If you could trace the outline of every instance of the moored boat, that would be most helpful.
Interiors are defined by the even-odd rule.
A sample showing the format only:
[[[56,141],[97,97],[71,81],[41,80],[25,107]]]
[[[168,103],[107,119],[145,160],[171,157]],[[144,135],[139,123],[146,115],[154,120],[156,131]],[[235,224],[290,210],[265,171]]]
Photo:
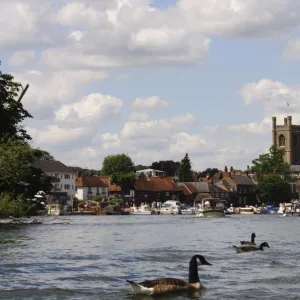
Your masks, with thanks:
[[[239,210],[239,214],[246,215],[251,215],[255,213],[255,208],[253,207],[240,207]]]
[[[225,208],[224,204],[225,200],[222,200],[218,198],[203,198],[202,201],[202,203],[198,211],[197,216],[202,217],[225,217]]]
[[[159,210],[159,213],[162,215],[174,215],[181,214],[181,203],[179,201],[173,200],[166,200],[168,201],[164,202]]]
[[[148,215],[152,214],[149,206],[147,205],[142,205],[138,207],[136,207],[135,205],[129,208],[129,214],[132,215]]]

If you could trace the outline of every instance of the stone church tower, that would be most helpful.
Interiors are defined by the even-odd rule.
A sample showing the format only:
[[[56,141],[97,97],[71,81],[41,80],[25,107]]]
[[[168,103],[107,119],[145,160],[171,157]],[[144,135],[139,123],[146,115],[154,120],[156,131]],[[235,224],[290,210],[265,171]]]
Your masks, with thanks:
[[[288,116],[287,118],[284,118],[284,125],[276,125],[276,117],[272,117],[272,144],[278,148],[285,150],[285,161],[291,165],[300,165],[300,125],[292,125],[292,117]]]

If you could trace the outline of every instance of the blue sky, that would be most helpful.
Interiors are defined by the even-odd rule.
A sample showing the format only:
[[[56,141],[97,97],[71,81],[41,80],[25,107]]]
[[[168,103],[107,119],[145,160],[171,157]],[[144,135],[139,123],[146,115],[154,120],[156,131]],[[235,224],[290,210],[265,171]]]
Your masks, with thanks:
[[[60,9],[51,7],[52,0],[45,0],[42,7],[37,0],[29,0],[16,11],[17,0],[3,1],[6,17],[17,20],[16,25],[5,23],[6,30],[0,33],[2,71],[14,74],[18,81],[31,84],[23,104],[36,117],[25,124],[32,136],[34,145],[50,151],[58,159],[67,164],[100,169],[103,158],[109,154],[123,152],[128,153],[137,164],[149,164],[153,161],[164,159],[180,160],[187,151],[196,170],[229,165],[244,169],[258,154],[267,150],[271,144],[270,122],[273,115],[277,116],[280,122],[288,114],[293,116],[293,122],[300,122],[297,112],[299,89],[299,54],[300,44],[298,36],[300,10],[295,0],[282,0],[282,5],[274,7],[271,0],[263,0],[258,4],[244,0],[236,0],[234,6],[230,1],[224,0],[223,5],[210,8],[214,1],[208,0],[196,2],[192,0],[168,1],[154,1],[140,0],[95,2],[85,1],[90,6],[85,6],[79,1],[61,2]],[[290,19],[292,11],[298,18]],[[270,15],[266,20],[263,11]],[[288,98],[290,108],[285,107]],[[149,6],[157,8],[149,11]],[[107,19],[108,14],[115,19]]]

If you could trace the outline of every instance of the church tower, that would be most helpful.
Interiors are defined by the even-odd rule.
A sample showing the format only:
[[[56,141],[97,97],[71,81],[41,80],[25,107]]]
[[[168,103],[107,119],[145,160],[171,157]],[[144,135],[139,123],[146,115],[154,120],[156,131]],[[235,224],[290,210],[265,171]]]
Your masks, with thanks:
[[[284,125],[276,125],[276,117],[272,117],[272,142],[275,147],[285,150],[285,160],[288,164],[293,165],[300,165],[300,125],[292,125],[292,117],[288,116],[287,118],[284,118]]]

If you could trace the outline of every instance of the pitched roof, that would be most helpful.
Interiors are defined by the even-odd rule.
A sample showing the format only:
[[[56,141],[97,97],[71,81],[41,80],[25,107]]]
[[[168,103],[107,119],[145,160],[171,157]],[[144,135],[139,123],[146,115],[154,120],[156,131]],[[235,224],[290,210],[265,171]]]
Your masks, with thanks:
[[[187,195],[192,195],[192,194],[187,188],[185,185],[179,185],[181,188],[184,194],[184,195],[189,196]]]
[[[216,186],[220,189],[224,191],[222,192],[229,192],[228,188],[224,185],[222,184],[215,184],[215,186]]]
[[[135,183],[135,189],[141,191],[182,191],[182,188],[177,185],[172,179],[171,177],[151,177],[151,178],[144,180],[146,179],[137,179]]]
[[[235,181],[237,185],[255,185],[255,184],[251,178],[245,175],[233,175],[231,176],[234,181]]]
[[[59,161],[53,160],[36,160],[32,165],[33,167],[41,170],[46,173],[76,173],[75,170],[65,165]]]
[[[198,191],[196,187],[193,183],[194,182],[184,182],[183,184],[185,185],[190,192],[190,193],[194,194],[198,193]]]
[[[111,184],[110,181],[110,177],[108,176],[99,176],[100,179],[108,186],[109,186],[109,191],[112,192],[120,192],[121,190],[120,186],[114,185],[116,184]]]
[[[83,176],[81,177],[77,177],[76,180],[76,186],[79,187],[108,187],[108,185],[101,180],[98,176]]]

